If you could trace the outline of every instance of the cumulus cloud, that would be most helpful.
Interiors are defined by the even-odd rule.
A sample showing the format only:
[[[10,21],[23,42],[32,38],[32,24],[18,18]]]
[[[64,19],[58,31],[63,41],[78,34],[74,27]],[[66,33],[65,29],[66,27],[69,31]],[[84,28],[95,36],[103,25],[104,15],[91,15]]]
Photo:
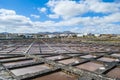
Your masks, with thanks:
[[[50,0],[47,5],[51,7],[52,12],[53,12],[58,15],[59,15],[65,19],[70,18],[75,16],[80,15],[86,12],[87,12],[87,6],[86,6],[83,4],[78,3],[75,1],[67,1],[69,0],[61,1],[56,1]]]
[[[0,9],[0,16],[12,15],[16,14],[16,12],[12,10]]]
[[[55,13],[55,14],[60,16],[64,19],[69,19],[69,18],[77,16],[82,15],[88,12],[103,13],[110,13],[119,12],[120,4],[120,3],[106,3],[101,1],[103,0],[90,0],[92,1],[88,0],[80,0],[79,2],[68,0],[57,0],[59,1],[54,0],[50,0],[47,4],[47,6],[51,8],[51,11]]]
[[[15,11],[14,10],[0,9],[0,28],[1,30],[3,26],[4,28],[3,32],[5,30],[9,31],[13,31],[14,33],[15,29],[16,31],[18,27],[27,26],[32,26],[32,20],[31,22],[30,18],[20,15],[17,15]]]
[[[111,24],[105,25],[107,24],[100,24],[102,25],[92,26],[85,26],[82,28],[78,28],[77,26],[74,30],[75,32],[88,33],[97,33],[108,34],[112,33],[115,34],[119,34],[120,30],[120,26],[115,24]],[[71,30],[72,32],[72,29]]]
[[[33,21],[28,17],[21,15],[16,14],[16,13],[14,10],[0,9],[0,32],[4,30],[6,26],[8,30],[12,32],[28,32],[53,31],[60,31],[69,30],[82,33],[87,33],[85,32],[92,33],[120,33],[120,5],[119,5],[120,3],[106,3],[101,1],[103,0],[81,0],[77,2],[76,1],[68,0],[50,0],[47,4],[48,9],[52,10],[50,14],[47,14],[48,17],[54,19],[58,19],[60,18],[58,17],[63,18],[58,21],[53,20],[39,21]],[[90,15],[86,17],[84,16],[85,17],[81,16],[89,12],[98,13],[106,14],[102,16],[90,16]],[[46,8],[39,8],[39,11],[42,12],[46,12]],[[34,15],[30,15],[37,18],[39,16]]]
[[[5,32],[5,31],[14,33],[18,33],[16,32],[20,33],[29,32],[27,33],[31,32],[31,33],[35,32],[36,34],[36,32],[45,31],[56,31],[57,30],[55,26],[54,27],[55,22],[53,21],[47,21],[43,22],[37,21],[34,22],[29,18],[25,16],[16,14],[17,13],[13,10],[3,9],[5,10],[1,9],[0,10],[0,32]]]
[[[56,23],[53,25],[60,26],[65,26],[69,27],[69,30],[71,26],[72,28],[71,30],[75,31],[84,32],[101,33],[119,33],[120,30],[120,3],[112,2],[113,3],[106,2],[102,2],[102,0],[80,0],[79,2],[68,0],[50,0],[47,4],[48,7],[50,7],[51,11],[52,12],[57,15],[61,16],[63,19],[64,20],[57,23]],[[99,17],[100,16],[95,16],[93,17],[89,15],[89,17],[83,17],[81,16],[85,14],[89,12],[93,12],[94,14],[99,13],[106,14],[108,15],[104,15]],[[119,29],[117,29],[118,27]],[[74,26],[76,27],[73,27]]]
[[[118,12],[120,7],[120,3],[110,3],[102,2],[102,0],[94,0],[88,1],[90,0],[85,0],[83,4],[84,4],[88,5],[89,10],[90,10],[97,13],[109,13]]]

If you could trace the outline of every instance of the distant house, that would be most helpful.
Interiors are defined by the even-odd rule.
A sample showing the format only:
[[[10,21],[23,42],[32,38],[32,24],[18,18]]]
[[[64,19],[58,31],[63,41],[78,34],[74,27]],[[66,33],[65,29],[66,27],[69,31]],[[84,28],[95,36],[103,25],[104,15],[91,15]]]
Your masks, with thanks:
[[[84,36],[86,36],[90,34],[91,33],[83,33]]]
[[[33,34],[33,38],[48,38],[48,35],[46,34]]]
[[[33,35],[31,34],[24,34],[25,38],[33,38]]]
[[[85,35],[81,33],[79,33],[75,35],[77,35],[77,37],[83,37]]]
[[[68,34],[61,34],[58,36],[63,37],[68,37]]]
[[[16,33],[12,33],[14,34],[8,34],[8,38],[11,39],[19,37],[18,36],[18,34]]]
[[[11,39],[19,37],[17,36],[19,35],[15,33],[11,34],[13,33],[8,33],[4,34],[0,34],[0,39]]]
[[[100,37],[100,34],[94,34],[95,37]]]
[[[6,35],[1,33],[0,35],[0,39],[2,39],[6,38]]]
[[[74,32],[74,34],[68,34],[68,38],[78,37],[77,36]]]
[[[48,34],[48,38],[53,38],[57,36],[54,34]]]

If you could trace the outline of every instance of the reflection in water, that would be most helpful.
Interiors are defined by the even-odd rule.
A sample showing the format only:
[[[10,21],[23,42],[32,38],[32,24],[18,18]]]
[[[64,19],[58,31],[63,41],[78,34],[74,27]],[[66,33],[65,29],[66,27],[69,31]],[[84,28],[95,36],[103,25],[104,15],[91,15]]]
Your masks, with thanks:
[[[54,73],[41,77],[34,79],[32,80],[76,80],[76,77],[68,75],[62,72],[57,72],[55,73]]]
[[[32,60],[27,60],[23,61],[13,62],[8,63],[4,63],[5,66],[15,65],[20,64],[30,63],[34,61]]]
[[[50,68],[44,65],[39,65],[35,66],[27,67],[24,68],[14,69],[10,71],[13,72],[16,76],[23,75],[29,73],[33,73],[47,69],[48,69]]]
[[[120,57],[120,54],[112,54],[112,56],[119,57]]]
[[[4,58],[5,56],[4,55],[0,55],[0,58]]]
[[[47,57],[46,59],[52,59],[50,60],[60,59],[64,57],[62,56],[55,56],[51,57]]]
[[[80,56],[83,58],[92,58],[97,56],[90,55],[86,55],[84,56]]]
[[[103,57],[97,60],[99,60],[109,62],[115,61],[116,59],[109,58],[105,57]]]
[[[0,61],[7,60],[12,60],[17,59],[15,60],[21,59],[25,59],[25,57],[16,57],[18,58],[14,57],[16,58],[7,58],[0,60]]]
[[[89,62],[76,66],[77,68],[84,69],[90,71],[94,71],[103,66],[104,65],[92,62]]]

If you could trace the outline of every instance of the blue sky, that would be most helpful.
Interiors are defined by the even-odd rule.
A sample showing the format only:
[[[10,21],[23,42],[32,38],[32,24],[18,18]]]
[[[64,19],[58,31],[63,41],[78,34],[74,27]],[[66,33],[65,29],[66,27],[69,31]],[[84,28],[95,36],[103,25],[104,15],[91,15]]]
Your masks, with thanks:
[[[117,16],[120,16],[120,1],[118,0],[0,0],[0,32],[22,33],[33,33],[49,31],[47,32],[61,31],[69,31],[83,33],[109,33],[120,34],[120,18]]]
[[[16,11],[17,14],[22,15],[29,17],[30,17],[31,13],[32,14],[43,15],[41,14],[40,14],[38,10],[36,9],[38,8],[42,7],[40,8],[45,7],[45,4],[49,1],[47,0],[0,0],[0,8],[2,8]]]

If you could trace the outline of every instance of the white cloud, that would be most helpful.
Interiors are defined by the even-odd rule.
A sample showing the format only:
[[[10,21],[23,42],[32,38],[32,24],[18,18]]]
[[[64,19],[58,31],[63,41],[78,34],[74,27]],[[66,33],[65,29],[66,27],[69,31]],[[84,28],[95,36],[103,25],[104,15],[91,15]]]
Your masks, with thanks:
[[[44,6],[43,8],[37,8],[39,12],[41,12],[45,13],[47,10]]]
[[[29,16],[36,18],[40,18],[40,16],[38,15],[32,14]]]
[[[48,17],[54,19],[58,19],[60,17],[58,15],[54,14],[49,14]]]
[[[50,0],[47,4],[47,6],[51,8],[51,11],[55,14],[60,16],[64,19],[68,19],[76,16],[82,15],[88,12],[103,13],[110,13],[119,12],[120,10],[120,3],[106,3],[101,1],[103,0],[90,0],[92,1],[88,0],[81,0],[78,2],[70,0]]]
[[[0,29],[3,29],[4,26],[4,28],[3,33],[5,30],[9,32],[9,31],[14,32],[16,32],[19,27],[24,28],[21,26],[32,26],[32,20],[31,22],[30,18],[20,15],[17,15],[15,11],[14,10],[0,9]]]
[[[75,16],[80,15],[86,12],[87,12],[88,9],[86,8],[88,7],[83,4],[78,3],[75,1],[71,1],[67,0],[63,1],[62,0],[60,1],[54,1],[50,0],[47,5],[51,7],[52,12],[53,12],[58,15],[59,15],[65,19],[67,19]]]
[[[113,5],[116,7],[113,7],[114,9],[111,11],[109,11],[105,4],[104,6],[102,1],[101,3],[99,0],[96,0],[97,5],[103,5],[102,7],[98,6],[100,8],[95,8],[94,4],[92,8],[92,6],[93,2],[96,6],[95,1],[88,3],[89,0],[82,0],[78,3],[77,3],[74,1],[67,1],[69,0],[61,1],[51,0],[51,4],[50,1],[49,1],[47,5],[49,6],[52,12],[51,13],[46,15],[50,18],[53,18],[58,19],[60,16],[64,19],[59,21],[55,21],[47,20],[42,22],[40,21],[33,21],[29,18],[25,16],[16,14],[16,13],[14,10],[0,9],[0,32],[4,31],[6,27],[8,32],[28,32],[53,31],[61,31],[67,29],[73,31],[79,32],[83,32],[102,33],[120,33],[120,14],[120,9],[118,9],[118,3],[109,3],[110,4],[109,6]],[[92,16],[86,17],[78,16],[88,12],[90,12],[89,11],[105,13],[110,13],[108,14],[100,17],[98,16],[90,17]],[[39,16],[35,15],[30,15],[37,18]],[[46,12],[46,10],[42,10],[41,12]],[[112,7],[111,6],[110,10],[112,9]],[[119,23],[119,24],[115,24],[118,23]],[[116,4],[116,6],[114,5]],[[104,7],[104,11],[103,9]],[[40,9],[41,11],[41,8]]]
[[[54,31],[58,30],[60,28],[57,29],[55,25],[54,26],[55,22],[53,21],[47,21],[43,22],[37,21],[35,22],[31,21],[31,19],[27,17],[21,15],[17,15],[15,12],[15,14],[11,14],[11,12],[11,11],[16,12],[14,10],[10,10],[4,9],[4,11],[0,9],[0,13],[1,11],[2,15],[0,15],[0,32],[7,32],[5,31],[15,33],[19,32],[17,33],[31,32],[32,33],[33,32],[37,33],[35,32],[46,31]],[[3,12],[7,12],[7,14],[5,13]],[[9,12],[10,14],[8,14]]]
[[[0,9],[0,14],[1,16],[12,15],[16,14],[16,12],[12,10]]]
[[[103,2],[100,0],[94,0],[88,1],[90,0],[85,0],[84,3],[84,4],[88,5],[89,10],[90,10],[97,13],[111,13],[119,11],[120,3],[109,3]]]
[[[107,24],[100,24],[102,25],[92,26],[86,26],[82,28],[78,28],[78,29],[74,31],[78,32],[79,32],[79,31],[83,33],[105,33],[103,34],[115,33],[119,34],[120,32],[120,26],[115,24],[111,24],[105,25]]]
[[[109,22],[120,22],[120,18],[119,15],[120,17],[120,12],[116,12],[118,13],[114,13],[104,17],[104,21],[111,23]]]

